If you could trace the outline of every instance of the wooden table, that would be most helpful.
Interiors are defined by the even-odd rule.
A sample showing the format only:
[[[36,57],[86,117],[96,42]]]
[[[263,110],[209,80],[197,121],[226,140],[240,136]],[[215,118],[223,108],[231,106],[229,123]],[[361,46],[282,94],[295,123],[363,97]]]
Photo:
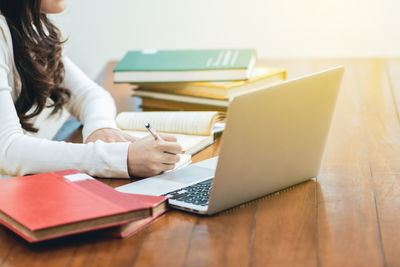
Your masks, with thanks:
[[[288,70],[289,78],[339,64],[345,65],[345,74],[320,174],[316,179],[211,217],[202,217],[172,210],[130,238],[123,240],[98,237],[90,235],[66,238],[34,245],[28,244],[4,228],[0,227],[0,266],[302,266],[400,266],[400,129],[398,108],[400,104],[400,60],[370,59],[331,59],[327,60],[283,60],[263,61],[268,65],[284,67]],[[130,110],[133,104],[130,97],[131,92],[128,86],[112,84],[111,69],[114,63],[109,63],[99,78],[99,82],[109,90],[116,99],[119,111]],[[196,161],[216,155],[218,151],[218,143],[195,156]],[[124,180],[104,180],[105,183],[115,186],[125,184]],[[71,140],[79,140],[79,132]]]

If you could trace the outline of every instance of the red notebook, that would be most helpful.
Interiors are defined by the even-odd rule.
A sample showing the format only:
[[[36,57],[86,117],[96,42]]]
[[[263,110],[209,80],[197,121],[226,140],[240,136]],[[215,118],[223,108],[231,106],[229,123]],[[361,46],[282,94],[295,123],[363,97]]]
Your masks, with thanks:
[[[97,180],[76,170],[40,174],[0,180],[0,222],[25,239],[30,242],[35,242],[72,234],[126,224],[127,222],[152,216],[153,206],[145,201],[141,201],[139,196],[135,197],[119,192]]]

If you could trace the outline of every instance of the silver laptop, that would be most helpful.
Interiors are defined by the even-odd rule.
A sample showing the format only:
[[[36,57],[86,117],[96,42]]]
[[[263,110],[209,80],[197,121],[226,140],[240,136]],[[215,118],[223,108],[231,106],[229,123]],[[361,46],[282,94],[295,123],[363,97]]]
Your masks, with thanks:
[[[318,174],[343,73],[343,66],[330,69],[271,86],[260,88],[234,98],[229,105],[225,130],[222,137],[219,157],[196,163],[177,170],[128,184],[116,189],[122,192],[155,195],[168,195],[170,205],[175,208],[201,214],[213,214],[271,193],[302,182],[314,177]]]

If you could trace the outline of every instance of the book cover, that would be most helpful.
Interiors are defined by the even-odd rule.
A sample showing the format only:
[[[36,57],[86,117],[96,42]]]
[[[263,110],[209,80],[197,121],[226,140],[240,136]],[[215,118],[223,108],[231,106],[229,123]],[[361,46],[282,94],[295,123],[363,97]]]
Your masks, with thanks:
[[[110,227],[124,224],[135,219],[151,217],[152,207],[148,203],[142,202],[139,198],[135,200],[120,193],[87,175],[76,170],[69,170],[61,172],[51,172],[28,176],[11,178],[0,181],[0,222],[29,242],[37,242],[67,235]]]
[[[189,81],[206,81],[211,80],[215,81],[247,79],[256,61],[256,53],[254,49],[205,49],[201,50],[152,50],[128,51],[114,69],[114,81],[118,83],[129,82],[142,82]]]

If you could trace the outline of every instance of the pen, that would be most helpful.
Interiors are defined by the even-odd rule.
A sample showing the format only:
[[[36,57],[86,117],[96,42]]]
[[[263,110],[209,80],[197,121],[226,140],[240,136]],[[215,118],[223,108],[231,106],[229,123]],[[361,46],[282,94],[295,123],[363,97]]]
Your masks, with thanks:
[[[156,141],[157,139],[159,140],[163,140],[159,134],[151,127],[150,123],[146,123],[145,126],[146,129],[152,134]]]

